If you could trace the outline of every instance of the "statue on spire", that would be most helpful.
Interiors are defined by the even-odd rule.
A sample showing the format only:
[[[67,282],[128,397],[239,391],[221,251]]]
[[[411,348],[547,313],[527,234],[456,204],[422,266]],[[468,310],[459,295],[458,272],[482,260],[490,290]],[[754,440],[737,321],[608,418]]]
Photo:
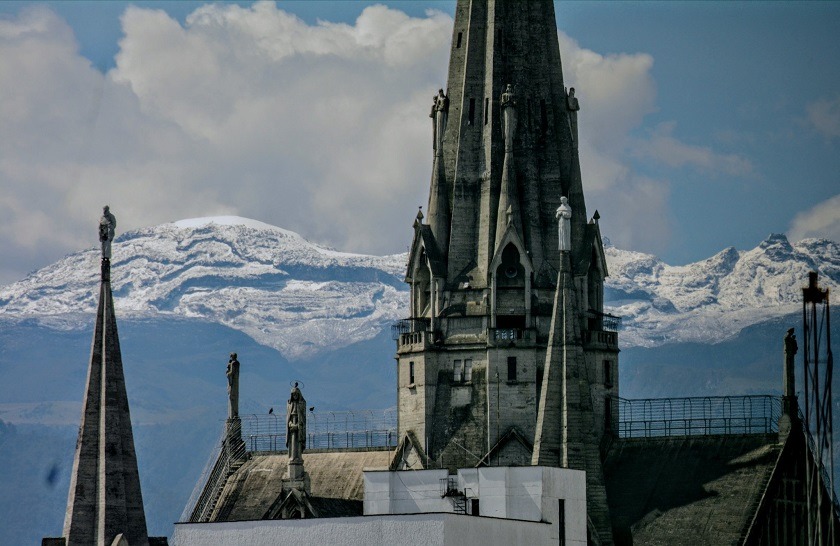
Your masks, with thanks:
[[[513,152],[513,139],[517,123],[516,108],[516,97],[511,84],[507,84],[506,88],[501,97],[501,106],[503,115],[505,146],[505,153]]]
[[[580,109],[579,102],[575,95],[575,90],[573,87],[569,89],[566,99],[566,106],[568,111],[570,131],[571,133],[573,148],[578,149],[578,132],[577,113]]]
[[[116,217],[111,213],[108,205],[103,207],[103,214],[99,222],[99,239],[101,243],[102,253],[103,260],[110,260],[111,256],[111,244],[114,238],[116,223]]]
[[[561,198],[561,203],[556,212],[555,216],[558,221],[558,234],[559,250],[562,252],[571,250],[571,223],[572,211],[570,205],[569,207],[567,197],[563,196]]]
[[[295,463],[302,463],[302,454],[306,445],[306,403],[296,381],[287,404],[287,428],[286,445],[288,449],[289,461]]]
[[[228,419],[235,419],[239,417],[238,413],[239,397],[239,378],[240,364],[237,358],[237,353],[230,353],[230,358],[226,369],[226,373],[228,384],[229,408]]]
[[[429,117],[433,119],[433,148],[436,155],[442,155],[442,149],[443,139],[448,117],[449,100],[443,89],[439,89],[438,94],[433,97],[433,103],[430,115]]]

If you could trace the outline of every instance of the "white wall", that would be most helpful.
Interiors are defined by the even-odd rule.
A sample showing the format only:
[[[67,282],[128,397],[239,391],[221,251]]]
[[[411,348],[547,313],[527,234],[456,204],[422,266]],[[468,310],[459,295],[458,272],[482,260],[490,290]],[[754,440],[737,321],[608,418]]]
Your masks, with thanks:
[[[551,524],[476,517],[439,513],[431,514],[401,515],[319,519],[177,524],[171,542],[172,546],[275,546],[279,544],[293,544],[297,546],[330,544],[340,546],[392,546],[396,543],[429,546],[480,544],[484,546],[556,544],[558,540],[550,538]]]
[[[479,498],[479,515],[484,517],[547,523],[545,532],[555,544],[559,539],[559,500],[564,499],[565,538],[568,545],[586,545],[586,496],[585,473],[577,470],[543,467],[486,467],[458,470],[458,488],[470,498]],[[436,512],[453,512],[452,499],[441,497],[440,480],[447,477],[447,470],[437,470],[388,472],[384,471],[368,471],[364,473],[365,488],[364,515],[413,514]],[[469,524],[459,522],[453,529]]]

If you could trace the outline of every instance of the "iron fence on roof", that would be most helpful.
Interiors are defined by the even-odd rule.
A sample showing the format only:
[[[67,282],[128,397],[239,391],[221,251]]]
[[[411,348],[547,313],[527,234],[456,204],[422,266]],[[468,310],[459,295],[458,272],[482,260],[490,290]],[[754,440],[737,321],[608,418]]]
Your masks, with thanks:
[[[395,447],[398,441],[396,426],[396,407],[385,410],[367,410],[311,412],[307,415],[307,428],[306,449],[366,448],[383,447]],[[242,438],[248,451],[282,452],[287,450],[286,441],[286,425],[285,410],[281,414],[275,413],[264,415],[251,414],[240,416],[242,424]]]
[[[781,397],[769,395],[746,395],[744,396],[718,396],[674,398],[628,399],[618,398],[619,419],[618,424],[618,436],[622,438],[683,436],[726,434],[740,434],[773,433],[778,432],[778,420],[781,414]]]

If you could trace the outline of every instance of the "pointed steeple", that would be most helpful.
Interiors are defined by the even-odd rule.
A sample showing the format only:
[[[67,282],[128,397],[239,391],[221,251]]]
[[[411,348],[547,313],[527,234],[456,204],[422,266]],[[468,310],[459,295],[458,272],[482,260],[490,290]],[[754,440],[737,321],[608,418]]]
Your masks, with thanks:
[[[567,195],[575,215],[572,221],[575,233],[582,233],[586,218],[575,139],[572,117],[563,79],[553,2],[549,0],[459,0],[456,9],[448,77],[449,107],[442,148],[444,183],[437,183],[450,198],[450,231],[447,258],[448,278],[474,267],[473,286],[486,282],[505,212],[510,205],[522,224],[520,234],[537,271],[558,271],[560,259],[551,251],[557,248],[553,217],[561,195]],[[503,95],[509,83],[516,91],[517,130],[509,143],[505,142]],[[535,281],[549,287],[555,279],[550,275]],[[575,253],[583,243],[575,241]],[[513,149],[516,157],[515,170],[513,164]]]
[[[430,116],[433,120],[433,144],[434,156],[428,208],[428,223],[437,246],[443,257],[447,252],[450,234],[450,212],[448,194],[449,190],[445,177],[443,161],[443,137],[447,124],[449,104],[449,100],[441,88],[435,97]]]
[[[149,542],[142,498],[122,362],[110,280],[110,248],[115,222],[104,216],[100,226],[100,237],[103,249],[99,302],[98,306],[80,428],[74,459],[63,534],[69,546],[109,546],[120,533],[131,546],[147,546]]]
[[[515,96],[511,85],[508,85],[501,98],[501,104],[503,115],[504,141],[504,153],[495,238],[494,253],[501,251],[500,244],[507,226],[512,224],[518,235],[522,236],[522,227],[514,161],[514,139],[517,123],[517,117]]]

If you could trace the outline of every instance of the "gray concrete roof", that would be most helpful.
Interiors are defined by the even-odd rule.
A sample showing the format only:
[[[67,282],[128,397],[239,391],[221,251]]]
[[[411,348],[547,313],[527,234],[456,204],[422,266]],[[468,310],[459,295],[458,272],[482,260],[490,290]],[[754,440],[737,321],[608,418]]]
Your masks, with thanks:
[[[320,517],[334,517],[362,515],[362,502],[364,490],[363,469],[387,469],[393,455],[392,451],[377,451],[353,451],[305,452],[303,456],[305,469],[311,480],[311,503]],[[256,453],[229,478],[210,521],[262,520],[280,493],[282,479],[287,469],[288,458],[285,453],[260,454]]]
[[[740,435],[616,440],[611,447],[604,465],[609,506],[617,544],[649,545],[704,544],[726,545],[739,544],[750,523],[778,458],[781,448],[776,435]]]

